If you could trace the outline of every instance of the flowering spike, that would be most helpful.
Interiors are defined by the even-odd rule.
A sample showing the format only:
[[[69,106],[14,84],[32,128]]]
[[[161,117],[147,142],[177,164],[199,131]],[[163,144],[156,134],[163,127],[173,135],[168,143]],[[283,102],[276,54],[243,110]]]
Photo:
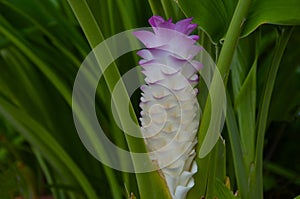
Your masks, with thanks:
[[[174,24],[171,19],[165,21],[161,16],[153,16],[148,20],[154,32],[148,31],[139,31],[132,33],[147,47],[137,53],[143,59],[138,63],[142,66],[146,84],[141,87],[142,95],[140,104],[141,110],[141,128],[151,160],[159,167],[171,194],[174,199],[181,199],[185,198],[188,191],[195,184],[192,176],[197,170],[197,166],[194,160],[196,154],[194,148],[197,141],[196,136],[199,119],[199,107],[196,96],[199,91],[193,87],[199,82],[198,71],[203,65],[193,58],[202,48],[194,43],[200,38],[196,35],[188,35],[196,28],[197,24],[191,24],[192,18],[185,19]]]

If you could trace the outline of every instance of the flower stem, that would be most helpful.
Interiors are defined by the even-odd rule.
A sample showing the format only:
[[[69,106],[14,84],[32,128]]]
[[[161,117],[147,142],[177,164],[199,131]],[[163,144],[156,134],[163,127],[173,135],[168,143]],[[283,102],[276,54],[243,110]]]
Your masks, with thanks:
[[[225,38],[224,44],[221,50],[220,55],[217,62],[217,67],[219,71],[225,85],[226,86],[229,73],[230,66],[239,38],[242,26],[250,6],[251,0],[240,0],[237,5],[231,21],[227,32]],[[211,108],[212,106],[210,96],[209,94],[205,106],[200,126],[198,133],[198,142],[197,151],[201,156],[200,151],[201,147],[207,134],[209,124],[211,120]],[[218,93],[220,88],[217,84],[216,72],[211,84],[209,92],[212,93]],[[240,154],[232,154],[235,156]],[[196,178],[196,183],[199,183]],[[211,154],[214,155],[216,154]]]
[[[251,0],[239,0],[234,13],[232,19],[225,37],[224,44],[220,53],[219,60],[218,58],[217,66],[223,79],[226,85],[227,82],[230,66],[238,41],[240,32],[241,32],[241,28],[245,20],[248,10],[250,6]]]
[[[243,22],[249,8],[251,0],[240,0],[236,8],[234,13],[225,38],[224,44],[221,50],[219,58],[217,64],[218,69],[223,80],[225,85],[226,85],[228,77],[230,66],[234,53],[236,47]],[[211,112],[211,105],[210,98],[208,95],[208,99],[206,102],[202,119],[200,126],[199,131],[198,144],[198,150],[199,150],[206,136],[207,129],[211,119],[210,120],[211,115],[210,110]],[[215,85],[217,80],[216,78],[213,78],[212,84],[210,88],[210,93],[215,93],[219,88],[219,86]]]

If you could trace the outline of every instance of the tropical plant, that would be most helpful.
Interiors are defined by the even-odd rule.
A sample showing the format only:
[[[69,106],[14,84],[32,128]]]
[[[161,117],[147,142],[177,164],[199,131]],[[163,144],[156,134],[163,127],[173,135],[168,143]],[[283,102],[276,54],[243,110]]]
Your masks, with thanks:
[[[217,198],[292,198],[299,195],[300,175],[299,149],[298,144],[300,125],[300,71],[299,50],[300,0],[234,0],[230,1],[212,0],[147,0],[26,0],[0,0],[0,177],[0,197],[4,199],[21,197],[26,198],[34,198],[48,197],[60,199],[69,198],[87,198],[91,199],[104,198],[134,198],[151,199],[172,197],[161,172],[155,170],[143,173],[131,173],[113,169],[94,158],[85,147],[78,135],[73,116],[72,92],[76,76],[85,57],[102,42],[118,33],[135,28],[148,27],[148,19],[155,14],[165,19],[172,18],[174,22],[187,18],[193,17],[193,23],[197,23],[199,28],[192,33],[200,36],[199,43],[211,57],[209,61],[199,58],[205,71],[206,66],[215,64],[222,79],[226,94],[226,110],[225,125],[215,144],[209,125],[211,121],[212,106],[220,108],[220,116],[224,109],[213,101],[219,94],[220,90],[214,73],[210,75],[211,85],[207,85],[202,76],[204,72],[199,71],[200,79],[196,87],[199,91],[198,100],[202,112],[199,122],[195,159],[198,169],[193,176],[195,184],[188,192],[186,198],[191,199],[204,197],[208,199]],[[131,152],[147,153],[147,147],[143,139],[125,134],[119,127],[114,114],[117,113],[122,127],[126,129],[128,119],[123,115],[123,108],[127,106],[132,119],[137,125],[140,114],[140,89],[129,98],[125,86],[121,83],[120,99],[115,98],[112,93],[121,76],[137,65],[139,59],[135,50],[118,57],[103,73],[103,77],[97,83],[97,92],[94,99],[98,120],[106,136],[117,146]],[[101,155],[109,157],[111,153],[105,149],[97,138],[96,132],[92,132],[87,139]],[[79,113],[78,119],[87,133],[91,132],[89,124]],[[107,54],[94,57],[97,62],[101,62],[101,57],[109,57],[114,53],[107,50]],[[142,166],[133,156],[132,163],[135,167]],[[113,157],[117,162],[124,163],[123,157]],[[90,75],[91,81],[96,81],[92,71]],[[130,101],[129,106],[122,105],[125,100]],[[115,110],[110,106],[113,101]],[[147,164],[152,162],[149,157]]]

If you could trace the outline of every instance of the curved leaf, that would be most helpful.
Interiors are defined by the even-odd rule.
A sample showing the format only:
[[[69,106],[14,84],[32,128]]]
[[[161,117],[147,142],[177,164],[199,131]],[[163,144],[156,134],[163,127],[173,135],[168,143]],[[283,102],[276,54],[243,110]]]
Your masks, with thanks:
[[[248,14],[244,28],[241,36],[246,36],[248,35],[261,25],[266,23],[270,24],[285,25],[300,25],[300,1],[298,0],[255,0],[252,5]]]
[[[211,39],[214,43],[218,43],[224,37],[227,30],[237,3],[237,0],[228,1],[218,0],[203,0],[199,1],[191,0],[179,0],[178,3],[181,8],[185,14],[185,15],[190,17],[194,17],[194,21],[209,35]]]
[[[220,40],[224,39],[235,8],[238,0],[229,1],[217,0],[203,0],[199,1],[189,0],[179,0],[178,3],[180,8],[182,9],[186,16],[193,17],[196,23],[207,33],[208,33],[211,39],[214,43],[218,43]],[[263,24],[294,25],[300,25],[300,0],[256,0],[252,2],[252,3],[248,13],[248,17],[245,18],[244,28],[241,35],[246,36],[252,32],[258,27]]]

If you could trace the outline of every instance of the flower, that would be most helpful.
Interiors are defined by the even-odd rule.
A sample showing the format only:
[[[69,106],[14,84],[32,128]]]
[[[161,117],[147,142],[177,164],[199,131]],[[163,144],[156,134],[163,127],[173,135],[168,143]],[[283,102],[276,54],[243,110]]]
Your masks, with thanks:
[[[173,198],[180,199],[185,198],[188,191],[194,184],[192,176],[197,170],[197,166],[194,160],[196,154],[194,149],[197,142],[196,135],[199,123],[199,107],[196,96],[198,92],[194,87],[199,82],[198,71],[203,65],[194,59],[195,55],[203,48],[194,44],[200,38],[196,35],[188,35],[198,26],[195,24],[191,24],[192,18],[185,19],[173,24],[171,19],[165,21],[161,16],[154,16],[149,19],[149,22],[152,27],[153,31],[137,31],[132,33],[147,47],[136,54],[143,58],[139,62],[143,69],[146,85],[141,86],[142,94],[140,106],[142,110],[140,119],[141,123],[141,130],[152,161],[159,167]]]

